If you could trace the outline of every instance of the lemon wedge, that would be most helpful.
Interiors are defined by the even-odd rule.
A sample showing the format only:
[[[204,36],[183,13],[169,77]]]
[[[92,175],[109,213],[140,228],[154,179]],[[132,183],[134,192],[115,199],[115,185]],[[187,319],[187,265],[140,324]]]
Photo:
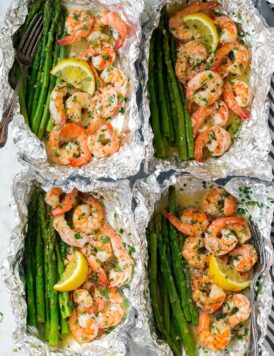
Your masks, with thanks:
[[[61,292],[71,291],[76,289],[80,287],[86,280],[88,275],[88,264],[86,259],[80,252],[76,250],[73,254],[73,258],[71,259],[64,272],[61,279],[58,283],[54,285],[54,290]]]
[[[209,273],[217,285],[222,288],[229,291],[240,291],[250,286],[250,281],[245,279],[235,270],[229,266],[223,261],[219,258],[211,254],[209,262]]]
[[[186,26],[194,32],[194,37],[200,41],[206,48],[210,52],[214,52],[216,49],[218,44],[219,38],[218,32],[215,25],[213,21],[210,17],[205,14],[201,13],[193,13],[195,14],[190,14],[183,17],[183,20]]]
[[[94,94],[95,90],[95,77],[93,72],[88,63],[82,60],[72,59],[64,59],[57,64],[51,71],[51,74],[56,76],[61,79],[70,84],[76,88],[80,89],[92,95]]]

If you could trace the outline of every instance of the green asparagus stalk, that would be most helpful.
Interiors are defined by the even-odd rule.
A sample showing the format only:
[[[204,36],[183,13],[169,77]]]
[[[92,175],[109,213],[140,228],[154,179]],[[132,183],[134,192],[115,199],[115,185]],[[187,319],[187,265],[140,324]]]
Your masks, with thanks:
[[[180,94],[176,78],[172,64],[170,53],[169,39],[167,31],[164,31],[164,38],[163,42],[164,50],[164,56],[167,69],[168,76],[168,80],[170,81],[172,92],[176,106],[176,114],[177,112],[176,121],[176,131],[175,129],[176,137],[176,141],[178,145],[178,156],[180,160],[187,160],[186,138],[184,118],[184,110],[180,98]]]
[[[193,325],[198,325],[198,314],[196,309],[195,304],[192,297],[192,292],[191,285],[189,268],[186,262],[187,261],[183,261],[183,270],[187,286],[187,295],[189,307],[191,315],[191,320]]]
[[[45,0],[36,0],[36,1],[32,3],[29,9],[29,11],[23,26],[22,29],[23,34],[27,29],[34,16],[38,13],[44,1]]]
[[[34,241],[36,228],[36,219],[35,221],[36,214],[35,214],[37,206],[37,192],[35,189],[32,194],[30,202],[28,208],[28,227],[25,240],[25,253],[24,258],[26,285],[27,314],[28,325],[33,326],[37,325],[36,315],[35,294],[35,289],[33,272],[32,267],[32,260],[33,248],[35,245]]]
[[[34,95],[36,90],[38,72],[39,68],[40,61],[42,49],[42,41],[40,41],[36,51],[31,69],[31,73],[29,85],[28,101],[27,110],[28,108],[28,113],[30,120],[30,126],[32,126],[32,119],[31,115],[32,105],[34,99]]]
[[[23,83],[19,91],[19,96],[20,112],[24,118],[25,123],[29,125],[29,121],[27,109],[26,107],[25,94],[26,91],[25,90],[24,80],[23,79]]]
[[[178,246],[177,235],[176,229],[169,222],[169,238],[171,255],[171,259],[172,263],[171,264],[174,278],[177,289],[180,299],[184,314],[187,321],[191,321],[191,315],[188,304],[187,295],[187,287],[186,282],[184,278],[182,267],[182,263],[180,255],[180,251]],[[175,188],[173,185],[169,190],[168,205],[169,211],[171,214],[175,214],[176,208],[176,193]]]
[[[156,94],[155,79],[155,62],[154,58],[155,38],[155,31],[151,38],[150,44],[149,65],[149,73],[148,86],[150,98],[151,121],[154,134],[154,140],[156,155],[159,157],[165,157],[165,148],[163,139],[161,135],[158,106]]]
[[[190,356],[196,356],[196,349],[194,341],[184,316],[179,297],[177,293],[176,287],[168,261],[165,245],[164,244],[161,236],[159,233],[158,237],[158,241],[160,253],[160,262],[161,270],[164,276],[167,283],[166,287],[168,292],[171,308],[173,313],[173,317],[178,327],[179,335],[183,342],[186,354]]]

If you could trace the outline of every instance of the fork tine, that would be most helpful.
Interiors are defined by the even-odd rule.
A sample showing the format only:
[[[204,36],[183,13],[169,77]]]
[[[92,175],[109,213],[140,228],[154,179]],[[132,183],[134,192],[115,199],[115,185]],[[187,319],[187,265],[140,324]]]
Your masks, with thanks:
[[[43,27],[42,17],[40,17],[31,30],[29,34],[28,38],[25,43],[21,51],[22,54],[29,56],[29,54],[31,51],[33,44],[34,43],[36,38],[40,33],[41,29],[41,24]],[[40,28],[40,31],[39,30]]]
[[[40,15],[36,14],[35,15],[29,25],[21,41],[20,42],[18,49],[18,52],[21,52],[23,47],[24,47],[25,43],[26,42],[28,38],[32,28],[37,19],[37,17]]]
[[[31,41],[27,52],[27,56],[28,56],[32,57],[34,54],[36,50],[38,44],[40,40],[41,36],[43,32],[43,22],[41,22]]]

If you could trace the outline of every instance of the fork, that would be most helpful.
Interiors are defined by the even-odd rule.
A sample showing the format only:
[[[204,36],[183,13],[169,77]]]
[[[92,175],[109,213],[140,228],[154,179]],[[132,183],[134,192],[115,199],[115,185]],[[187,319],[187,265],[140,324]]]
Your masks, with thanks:
[[[4,147],[6,143],[8,135],[8,126],[12,119],[12,114],[14,105],[24,77],[26,73],[29,66],[31,66],[35,53],[43,31],[43,17],[36,14],[32,20],[23,37],[16,52],[15,58],[20,66],[20,72],[18,80],[13,94],[3,115],[2,120],[0,124],[0,148]]]
[[[254,274],[250,290],[250,295],[252,311],[251,316],[251,339],[249,343],[249,351],[248,355],[252,355],[256,356],[259,355],[257,329],[258,331],[256,316],[256,311],[255,294],[256,284],[261,275],[263,274],[266,268],[266,255],[265,251],[263,247],[263,239],[256,224],[250,220],[249,225],[252,236],[253,243],[259,257],[258,261],[254,267]]]

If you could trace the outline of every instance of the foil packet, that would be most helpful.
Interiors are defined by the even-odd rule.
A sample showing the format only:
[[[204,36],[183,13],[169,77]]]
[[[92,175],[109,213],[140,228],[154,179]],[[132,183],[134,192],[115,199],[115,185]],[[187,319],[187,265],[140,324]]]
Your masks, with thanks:
[[[111,124],[122,134],[123,144],[119,151],[110,157],[99,159],[94,159],[83,167],[78,168],[59,166],[48,161],[45,144],[36,137],[24,120],[20,112],[18,100],[14,109],[13,130],[13,137],[18,150],[20,160],[37,171],[47,179],[63,180],[69,177],[77,175],[93,178],[106,178],[119,179],[134,175],[138,172],[145,153],[144,147],[140,135],[141,121],[137,104],[137,91],[139,87],[139,82],[134,64],[138,58],[141,36],[140,16],[144,7],[143,0],[132,1],[128,0],[123,1],[117,0],[66,0],[62,2],[70,8],[85,7],[92,9],[106,9],[117,12],[130,26],[130,33],[119,52],[120,59],[119,66],[130,77],[130,87],[127,105],[124,112],[117,114]],[[3,54],[3,58],[0,64],[0,82],[2,90],[0,101],[0,111],[4,112],[8,99],[12,93],[8,80],[8,73],[13,64],[15,52],[12,43],[12,36],[23,22],[27,13],[28,0],[12,0],[10,7],[6,15],[3,26],[0,30],[0,48]]]
[[[202,163],[191,161],[180,162],[174,157],[159,159],[154,156],[153,139],[154,135],[149,122],[150,114],[148,86],[148,64],[150,41],[153,30],[158,27],[161,9],[166,5],[177,4],[184,4],[184,0],[154,0],[143,14],[144,25],[143,30],[143,51],[139,69],[142,74],[143,92],[143,99],[141,109],[144,121],[143,128],[143,133],[146,149],[146,156],[145,171],[152,174],[155,170],[166,171],[172,169],[176,171],[184,171],[206,180],[210,177],[219,178],[236,175],[247,176],[255,176],[267,180],[272,180],[272,171],[268,156],[271,146],[271,140],[268,125],[268,118],[269,104],[267,100],[267,96],[270,86],[271,76],[274,70],[274,29],[270,29],[263,18],[255,8],[251,0],[220,0],[221,12],[230,16],[240,26],[245,42],[251,50],[251,92],[253,96],[250,120],[244,122],[231,147],[224,155],[216,159],[211,158]]]
[[[232,179],[221,180],[220,184],[230,193],[238,199],[238,209],[244,209],[246,214],[258,227],[261,234],[261,245],[265,249],[266,263],[266,268],[260,279],[261,288],[257,293],[257,298],[253,309],[257,326],[255,330],[257,337],[259,346],[264,356],[269,355],[263,344],[267,331],[267,321],[271,310],[272,300],[272,284],[270,274],[270,269],[274,261],[274,253],[270,238],[271,224],[273,216],[274,204],[274,188],[269,184],[263,183],[255,179],[247,178],[232,178]],[[176,189],[187,192],[187,204],[190,206],[201,200],[201,194],[196,194],[217,185],[215,183],[198,179],[190,175],[186,175],[176,172],[165,179],[166,175],[160,175],[154,174],[143,180],[138,180],[133,187],[133,195],[136,206],[134,213],[137,230],[142,241],[147,247],[146,236],[146,229],[156,209],[160,211],[162,211],[168,202],[163,197],[167,196],[168,189],[171,185],[175,185]],[[159,338],[155,330],[152,311],[150,302],[149,285],[147,268],[148,254],[145,258],[146,273],[143,276],[144,291],[139,313],[136,321],[135,328],[131,330],[131,335],[133,342],[140,346],[145,346],[154,351],[158,355],[172,355],[172,352],[167,344]],[[250,339],[251,345],[247,336],[241,340],[233,340],[224,351],[215,352],[206,350],[201,347],[198,348],[198,355],[203,356],[207,355],[214,356],[231,356],[249,354],[249,347],[254,347],[252,343],[254,339]],[[186,355],[183,351],[181,355]]]
[[[13,338],[17,346],[22,350],[32,355],[94,355],[98,356],[115,355],[126,355],[128,347],[127,343],[129,330],[133,327],[136,313],[139,307],[142,294],[140,284],[144,271],[143,256],[145,256],[145,247],[140,240],[135,227],[134,217],[131,205],[132,201],[132,193],[128,181],[124,180],[116,183],[96,182],[89,184],[76,180],[58,186],[66,192],[70,192],[74,187],[83,192],[90,192],[95,196],[102,198],[106,211],[106,219],[121,236],[131,254],[134,264],[134,274],[129,284],[120,289],[128,301],[128,308],[126,318],[109,333],[89,343],[81,345],[71,339],[68,345],[57,347],[50,347],[40,338],[36,329],[28,326],[26,321],[27,315],[27,307],[25,297],[25,280],[22,259],[24,247],[25,231],[28,219],[27,206],[33,186],[40,186],[45,192],[52,188],[51,184],[43,182],[41,178],[29,171],[17,175],[14,180],[12,206],[16,211],[16,219],[5,260],[1,267],[6,285],[10,295],[10,300],[15,319],[16,327],[13,333]]]

